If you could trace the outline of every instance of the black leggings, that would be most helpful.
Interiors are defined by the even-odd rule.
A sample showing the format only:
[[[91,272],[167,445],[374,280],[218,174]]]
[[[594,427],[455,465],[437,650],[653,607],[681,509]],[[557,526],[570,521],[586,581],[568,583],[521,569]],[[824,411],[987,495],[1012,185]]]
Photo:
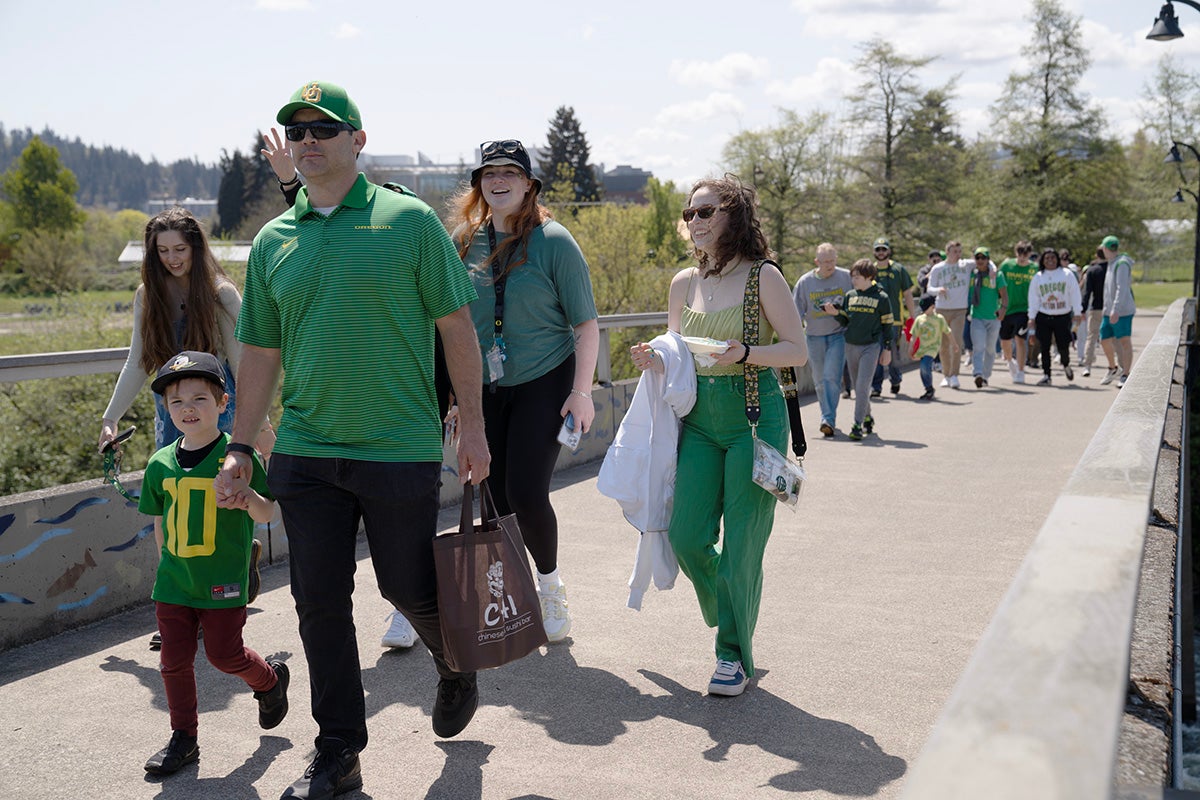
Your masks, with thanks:
[[[517,386],[497,386],[495,393],[485,384],[483,391],[483,410],[487,440],[492,460],[489,481],[500,514],[515,513],[526,547],[533,558],[539,573],[548,574],[557,568],[558,521],[549,499],[550,481],[561,447],[556,438],[563,423],[560,411],[573,386],[576,356],[572,353],[567,359],[544,375]]]
[[[1039,312],[1036,318],[1035,325],[1036,337],[1039,343],[1044,374],[1049,376],[1051,372],[1050,354],[1051,350],[1051,336],[1057,345],[1062,365],[1066,368],[1070,363],[1070,351],[1072,317],[1070,313],[1058,315],[1050,315]]]

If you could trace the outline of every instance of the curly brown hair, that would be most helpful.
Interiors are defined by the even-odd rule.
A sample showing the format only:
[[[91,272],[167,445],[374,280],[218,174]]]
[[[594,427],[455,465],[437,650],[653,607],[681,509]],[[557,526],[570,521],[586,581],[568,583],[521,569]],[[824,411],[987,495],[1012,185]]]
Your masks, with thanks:
[[[219,334],[217,323],[218,289],[222,283],[232,283],[215,258],[199,221],[187,210],[181,207],[173,207],[157,214],[147,222],[144,233],[144,253],[141,271],[144,298],[141,366],[148,373],[154,372],[182,349],[216,353]],[[158,255],[157,246],[158,235],[168,231],[178,232],[192,249],[191,267],[188,276],[185,325],[181,342],[177,341],[172,321],[171,300],[168,290],[169,273]]]
[[[693,185],[688,195],[688,205],[697,191],[707,187],[720,197],[719,207],[727,216],[728,224],[716,243],[715,266],[710,266],[710,255],[701,251],[692,250],[705,276],[719,275],[727,264],[740,256],[753,261],[775,258],[775,254],[770,248],[757,215],[757,194],[754,187],[743,183],[735,174],[727,173],[722,177],[701,179]]]

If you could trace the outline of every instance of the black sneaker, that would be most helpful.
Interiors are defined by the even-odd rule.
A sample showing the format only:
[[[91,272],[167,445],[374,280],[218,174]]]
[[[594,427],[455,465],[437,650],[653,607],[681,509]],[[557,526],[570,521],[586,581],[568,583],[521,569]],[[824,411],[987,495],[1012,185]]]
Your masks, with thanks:
[[[861,441],[864,435],[862,428],[859,424],[854,424],[849,432],[848,437],[853,441]]]
[[[362,779],[358,754],[338,739],[325,739],[317,754],[300,779],[293,783],[281,796],[281,800],[292,798],[299,800],[325,800],[361,787]]]
[[[271,729],[279,725],[288,713],[288,705],[287,692],[290,681],[290,674],[286,663],[276,660],[267,662],[277,676],[277,684],[266,692],[254,692],[253,696],[258,701],[259,709],[259,724],[262,729]]]
[[[873,399],[879,398],[883,395],[881,389],[872,389],[869,396]]]
[[[980,375],[974,375],[974,381],[976,388],[981,388],[985,383],[984,378]]]
[[[1063,367],[1065,375],[1068,381],[1074,381],[1074,373],[1070,364],[1064,364]]]
[[[160,651],[162,646],[161,633],[156,631],[149,640],[149,649],[153,651]]]
[[[259,563],[262,547],[261,542],[257,539],[252,539],[247,592],[247,604],[253,603],[257,597],[259,593],[261,585],[261,576],[259,570]]]
[[[167,746],[150,758],[144,766],[146,772],[158,775],[169,775],[175,773],[185,765],[198,762],[200,753],[196,737],[186,735],[183,731],[175,730]]]
[[[901,383],[892,383],[890,388],[892,394],[899,394],[901,386]]]
[[[478,693],[475,673],[467,673],[457,678],[441,678],[438,684],[437,695],[432,712],[432,726],[436,735],[443,738],[453,737],[465,729],[473,717],[478,705]]]
[[[868,415],[864,417],[863,425],[863,429],[866,434],[872,434],[874,430],[874,421],[872,416]]]
[[[920,399],[925,400],[930,400],[934,398],[935,390],[931,387],[925,390]]]

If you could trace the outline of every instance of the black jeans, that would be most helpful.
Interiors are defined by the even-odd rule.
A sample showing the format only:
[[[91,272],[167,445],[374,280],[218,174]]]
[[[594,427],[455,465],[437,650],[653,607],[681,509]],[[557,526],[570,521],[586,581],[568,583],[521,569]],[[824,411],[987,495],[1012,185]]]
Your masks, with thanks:
[[[444,661],[432,543],[436,532],[439,503],[440,464],[362,461],[349,459],[303,457],[277,453],[270,459],[268,485],[280,505],[290,548],[291,589],[299,619],[299,629],[309,667],[312,713],[319,727],[318,748],[325,738],[338,738],[357,751],[367,744],[365,708],[352,606],[356,542],[360,519],[364,523],[380,594],[404,613],[433,656],[440,677],[457,676]]]
[[[572,352],[562,363],[545,374],[526,383],[511,387],[497,386],[495,393],[485,386],[483,393],[483,409],[487,442],[492,457],[489,481],[500,514],[515,513],[527,549],[533,558],[539,573],[548,574],[557,568],[558,521],[549,499],[550,481],[561,447],[556,438],[563,423],[560,411],[574,384],[575,357]]]
[[[1070,354],[1071,330],[1073,319],[1071,314],[1051,315],[1039,312],[1035,321],[1035,330],[1040,349],[1044,375],[1051,375],[1051,364],[1050,357],[1052,338],[1059,352],[1061,363],[1064,367],[1070,365]]]

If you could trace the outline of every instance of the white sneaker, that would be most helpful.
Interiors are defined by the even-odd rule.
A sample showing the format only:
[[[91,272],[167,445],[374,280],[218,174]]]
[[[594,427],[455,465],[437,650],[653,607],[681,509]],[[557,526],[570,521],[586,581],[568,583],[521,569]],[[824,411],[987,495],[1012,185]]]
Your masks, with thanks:
[[[1128,374],[1122,374],[1117,380],[1116,384],[1117,388],[1122,388],[1128,380]]]
[[[396,610],[390,614],[390,624],[381,641],[381,646],[387,648],[410,648],[415,644],[417,637],[415,632],[408,620],[400,611]]]
[[[560,642],[566,638],[571,628],[571,621],[564,586],[560,585],[551,589],[539,588],[538,592],[540,600],[543,623],[549,642]]]
[[[1014,382],[1018,382],[1018,375],[1020,371],[1016,359],[1014,358],[1008,360],[1008,368],[1011,376]]]
[[[747,684],[747,679],[741,661],[730,661],[718,659],[717,667],[710,681],[707,692],[711,695],[730,696],[737,696],[744,692]]]
[[[942,379],[940,386],[944,388],[950,386],[950,379],[947,377]]]
[[[959,376],[955,375],[950,377],[950,387],[956,389],[960,388]]]
[[[1108,369],[1104,377],[1100,380],[1100,385],[1107,385],[1120,375],[1118,368],[1108,368]]]
[[[1026,381],[1025,371],[1018,371],[1016,374],[1015,380],[1014,382],[1018,384],[1024,384]]]

